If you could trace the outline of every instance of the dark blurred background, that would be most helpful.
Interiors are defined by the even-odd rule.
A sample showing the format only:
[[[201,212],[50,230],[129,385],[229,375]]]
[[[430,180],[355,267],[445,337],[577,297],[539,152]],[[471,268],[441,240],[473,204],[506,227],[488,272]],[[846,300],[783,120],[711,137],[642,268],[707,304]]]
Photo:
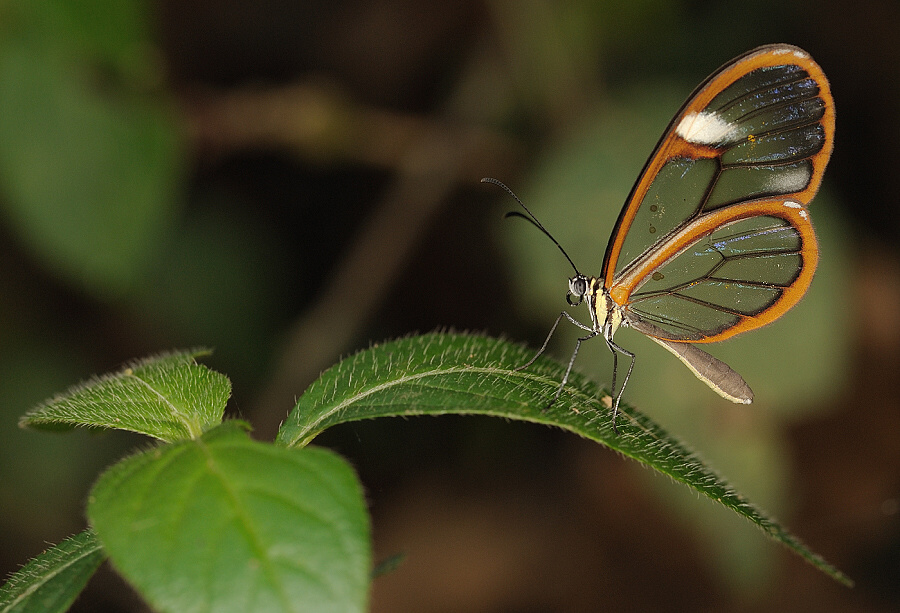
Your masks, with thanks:
[[[616,338],[639,355],[627,399],[695,448],[745,493],[858,582],[854,590],[843,588],[736,517],[627,459],[561,431],[482,418],[381,419],[334,428],[315,441],[343,453],[361,473],[373,516],[376,559],[405,553],[400,569],[374,582],[373,612],[702,611],[892,611],[900,608],[900,409],[896,389],[900,352],[897,170],[900,156],[900,5],[895,0],[708,2],[333,0],[328,2],[264,1],[1,0],[0,11],[0,569],[6,575],[51,544],[84,528],[84,497],[100,471],[146,440],[117,432],[51,434],[20,430],[16,421],[28,408],[79,380],[164,349],[202,345],[216,348],[206,363],[231,377],[235,391],[228,412],[253,422],[256,437],[269,441],[301,392],[323,369],[372,342],[446,326],[505,336],[538,347],[564,302],[569,267],[550,243],[526,224],[501,218],[515,203],[479,178],[493,175],[516,189],[587,274],[597,274],[609,232],[628,191],[668,120],[696,84],[725,61],[762,43],[789,42],[807,49],[830,77],[837,108],[836,150],[813,208],[823,259],[808,298],[776,324],[713,350],[743,374],[757,394],[753,406],[734,406],[716,397],[662,349],[626,330]],[[106,568],[76,604],[77,610],[142,611],[140,601]],[[608,384],[612,361],[597,346],[581,355],[577,368]],[[552,355],[568,359],[573,331],[557,336]]]

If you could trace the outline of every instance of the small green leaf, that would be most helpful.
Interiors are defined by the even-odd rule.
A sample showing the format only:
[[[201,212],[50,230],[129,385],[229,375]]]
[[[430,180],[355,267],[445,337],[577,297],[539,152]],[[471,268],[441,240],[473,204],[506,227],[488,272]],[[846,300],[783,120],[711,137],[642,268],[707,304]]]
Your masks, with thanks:
[[[690,450],[647,417],[623,403],[618,421],[620,434],[613,433],[609,394],[575,372],[557,402],[547,410],[564,372],[563,365],[542,357],[526,370],[514,371],[533,356],[533,351],[502,340],[459,334],[429,334],[381,344],[340,362],[326,372],[306,390],[280,430],[277,441],[286,446],[304,446],[327,427],[344,422],[390,415],[482,414],[558,426],[605,445],[687,485],[753,522],[772,538],[779,541],[835,579],[849,586],[851,581],[733,489]]]
[[[368,519],[360,486],[353,470],[335,454],[319,448],[289,449],[253,441],[232,421],[196,440],[160,447],[127,459],[107,471],[96,484],[89,499],[88,515],[114,566],[133,584],[156,610],[182,612],[310,611],[346,613],[365,610],[371,566]]]
[[[122,371],[83,383],[31,410],[19,420],[21,426],[55,429],[77,426],[122,429],[149,435],[165,441],[173,441],[200,436],[206,430],[220,423],[231,390],[228,378],[197,363],[194,358],[207,353],[204,349],[165,354],[136,362],[126,367]]]
[[[89,529],[64,541],[42,553],[13,575],[0,589],[0,613],[49,613],[66,611],[105,558],[105,553],[94,535]]]

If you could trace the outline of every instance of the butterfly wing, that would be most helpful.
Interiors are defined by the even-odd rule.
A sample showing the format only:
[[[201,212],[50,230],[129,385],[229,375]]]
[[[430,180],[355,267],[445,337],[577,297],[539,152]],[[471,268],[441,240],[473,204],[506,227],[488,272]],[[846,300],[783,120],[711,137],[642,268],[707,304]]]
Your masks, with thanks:
[[[698,87],[672,121],[646,165],[620,215],[605,254],[602,278],[614,301],[625,308],[625,324],[643,321],[655,327],[652,337],[669,341],[715,342],[773,321],[797,302],[809,286],[817,261],[817,245],[806,207],[818,189],[833,146],[834,106],[828,83],[820,67],[803,51],[790,45],[769,45],[754,50],[728,63]]]

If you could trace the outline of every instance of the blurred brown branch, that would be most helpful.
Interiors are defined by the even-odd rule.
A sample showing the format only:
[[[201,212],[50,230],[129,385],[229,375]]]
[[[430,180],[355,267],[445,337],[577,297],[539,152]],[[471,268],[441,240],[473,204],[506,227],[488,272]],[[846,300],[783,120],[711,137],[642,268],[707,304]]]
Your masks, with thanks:
[[[398,169],[408,164],[409,153],[426,141],[440,140],[450,147],[446,154],[456,158],[457,172],[460,178],[477,180],[488,163],[494,168],[508,169],[517,145],[497,132],[471,123],[403,114],[356,103],[334,86],[312,81],[278,88],[250,88],[221,92],[207,90],[189,95],[185,103],[191,142],[207,158],[236,151],[274,148],[288,151],[306,160],[327,164],[350,162],[381,168]],[[454,150],[454,142],[473,144],[471,150]]]

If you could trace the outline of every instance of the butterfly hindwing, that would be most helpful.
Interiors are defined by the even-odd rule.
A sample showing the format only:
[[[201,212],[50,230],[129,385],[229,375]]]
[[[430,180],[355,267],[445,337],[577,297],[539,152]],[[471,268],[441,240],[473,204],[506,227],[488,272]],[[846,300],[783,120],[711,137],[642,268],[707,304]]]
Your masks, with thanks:
[[[702,216],[653,250],[634,273],[652,270],[651,274],[635,274],[622,280],[621,288],[629,287],[628,311],[655,323],[664,333],[660,338],[679,341],[712,342],[761,326],[782,314],[800,299],[810,283],[817,261],[817,251],[814,233],[805,208],[797,202],[765,200],[738,205],[734,208]]]

